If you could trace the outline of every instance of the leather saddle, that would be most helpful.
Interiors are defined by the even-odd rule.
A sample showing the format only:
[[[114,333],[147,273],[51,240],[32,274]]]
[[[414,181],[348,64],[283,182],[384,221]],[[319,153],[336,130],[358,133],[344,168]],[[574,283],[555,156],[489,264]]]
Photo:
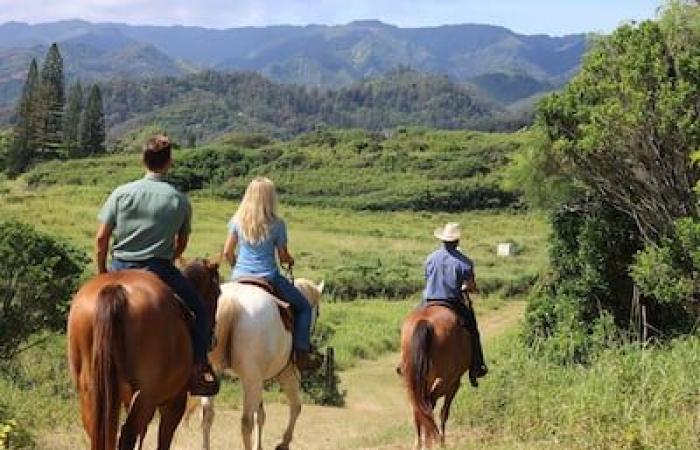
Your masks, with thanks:
[[[423,306],[423,308],[438,307],[443,307],[448,309],[454,313],[459,320],[459,322],[463,327],[468,328],[465,319],[462,315],[460,311],[454,303],[449,301],[443,300],[428,300]],[[467,303],[467,307],[471,308],[471,304]]]
[[[279,292],[275,289],[273,285],[263,278],[255,277],[240,277],[233,280],[234,282],[257,287],[265,291],[273,296],[278,307],[281,319],[285,329],[290,332],[292,332],[294,320],[293,311],[289,303],[282,298]]]

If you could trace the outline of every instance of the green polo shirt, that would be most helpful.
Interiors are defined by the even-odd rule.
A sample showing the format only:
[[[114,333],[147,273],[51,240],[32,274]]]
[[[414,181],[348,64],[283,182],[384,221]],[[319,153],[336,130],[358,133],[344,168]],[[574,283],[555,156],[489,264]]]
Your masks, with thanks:
[[[141,261],[153,258],[162,258],[172,260],[175,254],[175,235],[189,235],[191,228],[191,206],[187,197],[167,182],[159,175],[150,173],[142,179],[118,187],[107,199],[98,216],[100,222],[112,227],[113,244],[111,257],[128,261]]]

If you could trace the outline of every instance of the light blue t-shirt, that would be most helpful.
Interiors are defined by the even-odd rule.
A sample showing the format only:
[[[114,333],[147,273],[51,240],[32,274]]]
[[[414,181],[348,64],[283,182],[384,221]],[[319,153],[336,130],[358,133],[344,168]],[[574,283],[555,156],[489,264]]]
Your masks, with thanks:
[[[229,224],[229,232],[238,236],[238,249],[236,263],[232,273],[233,279],[245,276],[252,276],[265,278],[271,280],[279,274],[279,270],[276,258],[276,248],[286,246],[287,242],[286,224],[281,219],[277,219],[275,223],[271,227],[269,235],[262,241],[257,243],[252,243],[246,239],[238,224],[232,220]]]

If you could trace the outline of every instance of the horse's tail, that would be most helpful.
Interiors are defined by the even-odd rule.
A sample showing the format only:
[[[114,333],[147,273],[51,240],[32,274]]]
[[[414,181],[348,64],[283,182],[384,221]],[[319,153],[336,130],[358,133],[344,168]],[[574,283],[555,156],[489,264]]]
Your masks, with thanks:
[[[119,376],[124,366],[124,321],[127,305],[128,295],[123,285],[113,284],[102,288],[98,295],[96,316],[94,325],[93,336],[92,371],[93,410],[92,433],[92,450],[103,450],[114,448],[116,436],[116,430],[118,425],[119,405]]]
[[[407,385],[416,418],[425,433],[427,442],[431,442],[440,433],[434,420],[430,388],[427,379],[430,367],[430,351],[434,334],[433,327],[427,320],[421,319],[415,325],[410,342],[409,358],[405,375]]]

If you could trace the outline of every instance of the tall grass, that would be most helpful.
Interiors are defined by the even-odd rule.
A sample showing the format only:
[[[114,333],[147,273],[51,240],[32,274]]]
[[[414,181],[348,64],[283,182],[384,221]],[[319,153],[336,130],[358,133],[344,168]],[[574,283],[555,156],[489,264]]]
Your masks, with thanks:
[[[481,430],[482,438],[478,446],[508,447],[518,442],[517,448],[602,449],[695,449],[700,447],[700,379],[697,374],[700,363],[700,337],[690,337],[674,341],[667,346],[642,348],[637,345],[624,345],[602,352],[590,366],[562,366],[531,355],[528,349],[512,334],[500,340],[491,353],[491,372],[478,391],[463,391],[456,400],[454,417],[457,421]]]

